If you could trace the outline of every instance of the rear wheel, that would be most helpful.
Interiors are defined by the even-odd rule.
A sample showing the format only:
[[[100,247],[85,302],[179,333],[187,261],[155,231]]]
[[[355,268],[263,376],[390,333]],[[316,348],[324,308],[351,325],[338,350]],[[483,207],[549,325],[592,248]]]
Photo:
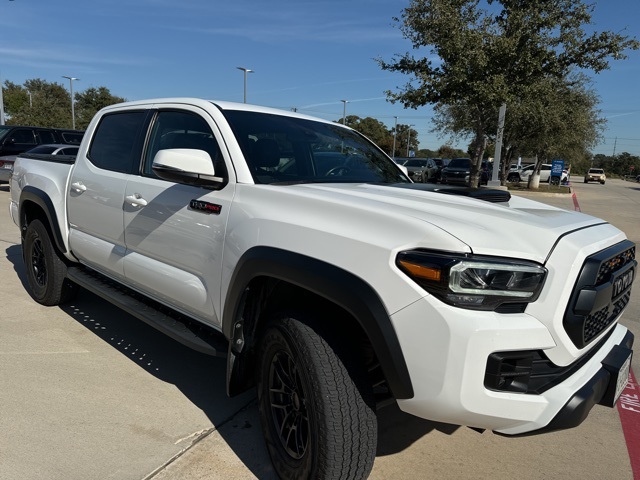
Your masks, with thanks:
[[[75,294],[76,286],[66,278],[66,265],[52,243],[47,229],[41,221],[37,219],[28,224],[23,244],[23,254],[26,270],[27,279],[33,298],[40,304],[49,306],[63,303],[70,299]]]
[[[258,382],[258,397],[262,426],[268,449],[277,474],[284,479],[315,479],[366,478],[370,473],[375,456],[377,441],[377,423],[372,393],[365,371],[358,362],[338,353],[311,325],[286,315],[280,315],[271,322],[262,338],[260,367]]]
[[[507,179],[508,182],[513,182],[511,183],[519,182],[520,180],[520,176],[516,173],[511,173],[513,174],[508,174]]]
[[[552,176],[554,177],[550,177],[550,184],[552,185],[556,185],[556,186],[560,184],[560,177],[556,176]]]

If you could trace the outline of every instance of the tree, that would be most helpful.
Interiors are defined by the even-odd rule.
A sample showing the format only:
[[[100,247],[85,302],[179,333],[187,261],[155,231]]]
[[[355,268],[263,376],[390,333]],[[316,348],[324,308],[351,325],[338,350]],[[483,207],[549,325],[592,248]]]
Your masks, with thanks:
[[[66,127],[71,125],[70,102],[70,95],[61,84],[51,83],[41,79],[26,80],[23,86],[18,85],[6,80],[4,95],[7,118],[7,124],[14,125],[30,125],[46,127]]]
[[[126,101],[126,99],[112,95],[107,87],[91,87],[82,92],[76,93],[75,97],[76,103],[75,107],[76,117],[76,123],[79,129],[86,129],[94,115],[101,109],[107,106]]]
[[[473,141],[472,184],[477,186],[481,159],[501,103],[511,104],[516,98],[526,96],[531,87],[546,78],[564,79],[576,67],[597,73],[609,67],[609,59],[624,59],[626,50],[640,48],[640,42],[618,33],[604,32],[585,33],[584,26],[591,24],[591,13],[594,7],[579,0],[487,0],[487,9],[479,8],[480,0],[412,0],[410,6],[403,10],[401,19],[395,18],[403,34],[417,51],[427,50],[425,55],[417,57],[409,53],[393,57],[392,61],[377,60],[382,69],[411,75],[411,80],[397,92],[386,92],[390,102],[400,102],[408,109],[434,103],[436,110],[452,108],[459,116],[457,133],[471,137]]]
[[[25,81],[23,86],[11,82],[7,80],[3,92],[7,117],[7,123],[11,125],[29,125],[56,128],[71,128],[73,124],[71,114],[71,101],[69,91],[61,84],[48,82],[41,79],[31,79]],[[96,112],[105,106],[125,101],[124,98],[113,96],[105,86],[74,93],[75,101],[76,128],[85,129]]]
[[[417,151],[419,143],[418,138],[418,132],[411,127],[411,125],[401,124],[397,124],[395,131],[396,131],[396,156],[401,157],[408,156],[407,151]]]
[[[458,149],[455,149],[449,145],[443,145],[438,149],[437,156],[440,158],[446,158],[450,159],[463,157],[466,156],[466,153]]]
[[[530,87],[526,95],[511,101],[503,138],[504,153],[501,168],[501,178],[506,179],[510,164],[516,156],[537,157],[536,171],[544,164],[555,158],[564,159],[567,165],[584,160],[587,149],[593,147],[600,136],[605,120],[601,118],[597,106],[599,99],[594,91],[590,89],[590,84],[584,75],[574,75],[562,80],[547,78]],[[533,182],[534,189],[538,185]],[[533,175],[529,179],[536,179]]]
[[[371,117],[361,118],[355,115],[348,115],[345,119],[345,125],[361,133],[375,143],[382,149],[390,155],[392,155],[393,145],[393,130],[389,130],[386,125],[378,120]],[[417,132],[412,131],[413,140],[411,144],[417,146]],[[342,119],[334,121],[337,123],[342,123]],[[396,151],[400,151],[398,145],[396,145]],[[406,141],[405,146],[406,149]]]

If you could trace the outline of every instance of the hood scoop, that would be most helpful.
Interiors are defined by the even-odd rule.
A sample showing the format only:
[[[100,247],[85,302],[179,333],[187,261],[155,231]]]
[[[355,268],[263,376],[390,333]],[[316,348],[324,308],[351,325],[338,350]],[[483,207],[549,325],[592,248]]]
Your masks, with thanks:
[[[463,196],[486,201],[493,203],[505,203],[509,201],[511,197],[510,193],[506,190],[486,188],[457,187],[453,186],[441,186],[436,184],[406,183],[397,183],[389,186],[413,190],[424,191],[453,195]]]

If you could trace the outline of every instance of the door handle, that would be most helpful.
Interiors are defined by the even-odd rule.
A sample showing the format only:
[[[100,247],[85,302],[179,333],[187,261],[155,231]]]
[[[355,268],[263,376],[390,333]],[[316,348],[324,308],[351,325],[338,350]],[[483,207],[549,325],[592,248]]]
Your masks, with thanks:
[[[130,195],[125,197],[125,201],[129,204],[135,207],[142,206],[146,206],[148,203],[140,194],[136,193],[137,194]]]
[[[78,193],[82,193],[86,191],[87,189],[87,187],[81,182],[75,182],[71,184],[72,189],[76,192]]]

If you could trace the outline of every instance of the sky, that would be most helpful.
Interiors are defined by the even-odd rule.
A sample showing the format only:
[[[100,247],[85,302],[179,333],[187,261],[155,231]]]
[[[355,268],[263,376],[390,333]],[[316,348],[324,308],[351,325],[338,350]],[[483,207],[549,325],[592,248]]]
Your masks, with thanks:
[[[133,100],[163,97],[190,97],[243,102],[244,74],[237,66],[254,70],[247,75],[247,102],[282,109],[296,108],[299,112],[330,120],[339,120],[344,114],[375,118],[392,128],[395,122],[411,126],[418,132],[419,148],[436,149],[450,139],[432,133],[432,109],[428,106],[413,110],[386,101],[385,90],[397,91],[411,79],[407,76],[382,70],[374,59],[392,60],[394,55],[412,51],[411,43],[403,37],[393,17],[400,17],[409,0],[140,0],[0,0],[0,80],[20,84],[29,79],[38,78],[70,87],[66,76],[79,78],[73,82],[74,92],[104,85],[114,95]],[[600,115],[608,120],[603,142],[593,149],[593,153],[640,155],[640,51],[634,51],[627,60],[612,62],[609,70],[593,76],[593,88],[600,98]],[[594,29],[620,32],[640,39],[640,0],[603,0],[596,5],[593,19]],[[453,143],[466,150],[467,141]]]

